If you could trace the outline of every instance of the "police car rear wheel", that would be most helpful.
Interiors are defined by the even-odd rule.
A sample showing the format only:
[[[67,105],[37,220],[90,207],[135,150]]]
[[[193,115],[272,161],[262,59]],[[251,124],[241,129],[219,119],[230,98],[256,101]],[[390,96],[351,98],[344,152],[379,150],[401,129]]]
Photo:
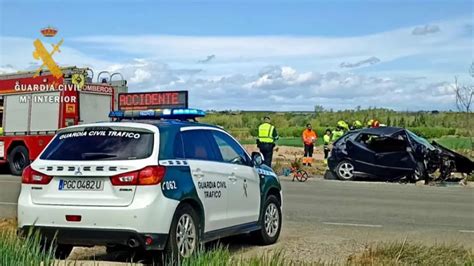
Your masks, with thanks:
[[[196,211],[190,206],[186,204],[179,207],[174,216],[168,240],[167,249],[168,260],[172,263],[177,263],[183,258],[187,258],[196,253],[200,244],[200,236],[199,234],[200,230],[198,217]]]
[[[276,242],[279,236],[281,229],[282,221],[282,217],[280,203],[276,197],[272,195],[270,195],[265,202],[261,219],[261,229],[253,233],[259,243],[264,245],[268,245],[272,244]]]

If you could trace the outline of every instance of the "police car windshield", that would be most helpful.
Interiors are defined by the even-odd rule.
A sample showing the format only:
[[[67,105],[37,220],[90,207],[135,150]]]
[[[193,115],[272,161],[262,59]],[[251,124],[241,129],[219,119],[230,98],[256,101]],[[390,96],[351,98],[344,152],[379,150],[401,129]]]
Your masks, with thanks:
[[[97,160],[124,160],[143,159],[148,157],[152,154],[153,148],[153,133],[141,132],[136,132],[128,130],[117,130],[107,129],[105,130],[88,130],[62,133],[57,135],[52,142],[43,153],[40,158],[44,160],[70,160],[74,161]]]

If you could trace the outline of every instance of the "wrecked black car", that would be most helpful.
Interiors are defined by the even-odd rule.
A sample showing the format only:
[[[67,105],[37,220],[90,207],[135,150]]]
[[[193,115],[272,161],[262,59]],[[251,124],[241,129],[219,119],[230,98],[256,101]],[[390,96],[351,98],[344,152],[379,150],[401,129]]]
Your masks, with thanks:
[[[351,180],[358,177],[365,178],[382,178],[388,180],[406,179],[410,181],[429,180],[434,172],[439,174],[438,179],[444,180],[450,177],[451,173],[458,172],[469,174],[474,170],[474,163],[468,158],[446,148],[434,142],[430,143],[425,139],[404,128],[392,127],[381,127],[377,128],[370,128],[348,132],[335,142],[328,160],[329,169],[341,180]]]

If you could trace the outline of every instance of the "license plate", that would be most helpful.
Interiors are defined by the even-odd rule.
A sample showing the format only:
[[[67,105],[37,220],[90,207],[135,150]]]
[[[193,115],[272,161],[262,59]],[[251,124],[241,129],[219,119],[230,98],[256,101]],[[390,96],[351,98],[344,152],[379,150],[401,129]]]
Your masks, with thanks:
[[[59,185],[58,190],[64,191],[68,190],[69,191],[102,191],[104,186],[104,182],[102,180],[92,179],[82,178],[80,179],[60,179],[59,181]]]

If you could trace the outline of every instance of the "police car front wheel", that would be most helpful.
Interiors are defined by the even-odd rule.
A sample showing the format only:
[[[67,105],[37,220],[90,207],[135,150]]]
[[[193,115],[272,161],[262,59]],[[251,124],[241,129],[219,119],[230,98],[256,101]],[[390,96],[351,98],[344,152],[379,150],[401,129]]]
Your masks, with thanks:
[[[167,250],[168,255],[171,260],[171,263],[179,262],[180,259],[189,257],[196,253],[200,244],[200,230],[198,216],[195,210],[189,205],[186,204],[179,207],[176,212],[173,219],[172,225],[168,239]]]
[[[270,195],[266,200],[264,206],[262,214],[260,221],[261,229],[253,233],[259,243],[264,245],[268,245],[272,244],[276,242],[279,236],[281,229],[282,221],[281,206],[279,201],[274,195]]]

